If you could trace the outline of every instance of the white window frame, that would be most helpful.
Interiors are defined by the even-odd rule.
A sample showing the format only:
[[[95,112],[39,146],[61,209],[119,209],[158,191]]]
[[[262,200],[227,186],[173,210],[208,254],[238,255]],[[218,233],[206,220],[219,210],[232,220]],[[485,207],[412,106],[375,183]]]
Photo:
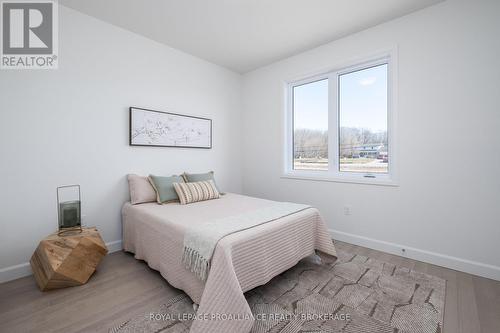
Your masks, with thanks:
[[[318,74],[309,75],[297,80],[285,81],[285,121],[283,171],[282,178],[290,178],[312,180],[381,185],[397,186],[397,135],[396,131],[397,61],[395,48],[370,57],[366,57],[362,60],[352,61],[343,66],[338,66],[333,69],[323,71]],[[387,109],[388,153],[389,158],[388,165],[388,173],[339,172],[339,118],[340,114],[338,97],[339,93],[339,79],[341,75],[377,66],[387,63],[388,69],[387,77],[388,89]],[[325,79],[329,78],[328,107],[328,171],[320,170],[293,170],[293,88],[302,85]]]

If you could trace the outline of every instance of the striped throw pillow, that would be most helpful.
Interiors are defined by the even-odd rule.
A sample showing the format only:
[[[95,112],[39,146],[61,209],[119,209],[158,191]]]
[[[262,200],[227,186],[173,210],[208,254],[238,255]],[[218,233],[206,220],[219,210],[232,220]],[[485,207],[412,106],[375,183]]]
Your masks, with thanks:
[[[194,182],[184,183],[174,183],[173,185],[182,205],[191,203],[219,198],[220,194],[212,180],[205,181]]]

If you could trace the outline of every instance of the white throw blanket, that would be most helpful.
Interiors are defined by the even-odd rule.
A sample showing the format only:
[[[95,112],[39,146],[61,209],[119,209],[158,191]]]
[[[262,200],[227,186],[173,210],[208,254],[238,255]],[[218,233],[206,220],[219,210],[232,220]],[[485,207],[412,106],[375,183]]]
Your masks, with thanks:
[[[282,202],[276,202],[269,206],[237,215],[213,220],[205,223],[201,226],[190,228],[185,235],[183,245],[184,247],[182,260],[187,268],[203,281],[207,279],[208,273],[210,270],[210,262],[216,246],[220,239],[228,235],[254,227],[309,208],[310,206],[301,204]]]

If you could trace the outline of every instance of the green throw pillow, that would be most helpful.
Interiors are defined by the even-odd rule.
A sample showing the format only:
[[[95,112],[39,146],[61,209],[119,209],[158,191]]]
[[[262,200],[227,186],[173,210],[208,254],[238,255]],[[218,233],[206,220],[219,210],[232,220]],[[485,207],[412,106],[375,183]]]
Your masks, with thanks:
[[[178,176],[174,175],[169,177],[166,177],[150,175],[149,178],[150,181],[157,194],[157,202],[161,204],[180,200],[174,188],[173,183],[184,183],[184,180],[182,176]]]
[[[220,191],[220,189],[217,185],[214,178],[214,173],[215,172],[211,171],[210,172],[197,174],[190,174],[186,173],[186,172],[182,175],[186,183],[187,182],[195,182],[212,180],[215,186],[216,187],[220,194],[225,194]]]

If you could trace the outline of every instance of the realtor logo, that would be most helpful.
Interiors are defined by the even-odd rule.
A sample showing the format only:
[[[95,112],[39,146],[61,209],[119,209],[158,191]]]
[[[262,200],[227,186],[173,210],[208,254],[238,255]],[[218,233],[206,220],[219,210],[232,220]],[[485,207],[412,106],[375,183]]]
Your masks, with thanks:
[[[1,63],[1,69],[57,69],[57,2],[53,1],[2,1],[1,6],[2,29],[1,36],[2,40]]]

